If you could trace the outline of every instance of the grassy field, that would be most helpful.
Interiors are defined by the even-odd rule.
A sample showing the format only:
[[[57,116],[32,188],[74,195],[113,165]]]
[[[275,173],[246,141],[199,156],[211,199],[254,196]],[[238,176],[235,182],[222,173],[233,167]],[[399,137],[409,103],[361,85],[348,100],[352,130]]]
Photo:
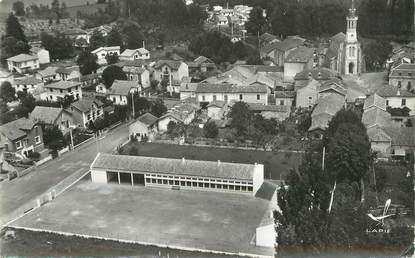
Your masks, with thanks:
[[[291,168],[297,168],[300,162],[303,154],[299,153],[268,152],[253,150],[245,150],[226,148],[204,147],[167,144],[151,143],[145,143],[131,142],[123,148],[122,153],[127,155],[132,147],[137,147],[139,156],[148,156],[180,159],[182,157],[193,160],[202,160],[215,161],[220,160],[224,162],[231,162],[252,164],[256,162],[264,165],[265,169],[265,178],[279,180],[284,178]]]

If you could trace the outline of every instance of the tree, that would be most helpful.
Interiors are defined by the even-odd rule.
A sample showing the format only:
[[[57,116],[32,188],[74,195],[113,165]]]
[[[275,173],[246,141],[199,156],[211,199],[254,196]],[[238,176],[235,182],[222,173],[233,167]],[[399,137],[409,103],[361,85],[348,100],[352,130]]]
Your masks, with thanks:
[[[113,28],[109,33],[107,36],[106,43],[107,46],[120,46],[121,48],[123,47],[123,43],[121,34],[119,32],[116,28]]]
[[[29,53],[30,47],[28,43],[22,28],[17,18],[11,13],[6,20],[6,31],[5,36],[2,37],[1,42],[1,61],[4,65],[7,58],[23,53]]]
[[[89,41],[89,50],[92,50],[90,51],[97,49],[97,48],[105,46],[106,41],[103,35],[96,29],[92,32],[92,34]]]
[[[17,39],[18,41],[22,41],[26,43],[27,43],[27,40],[22,27],[18,20],[13,14],[9,14],[9,15],[6,21],[6,37],[13,37]]]
[[[166,111],[167,113],[167,108],[164,104],[163,100],[161,98],[157,98],[156,100],[152,102],[151,108],[151,112],[154,116],[159,117],[161,117]]]
[[[96,71],[99,67],[99,66],[97,63],[97,56],[86,50],[82,52],[81,52],[78,57],[77,60],[77,64],[79,65],[81,74],[83,75],[90,74]]]
[[[28,117],[28,115],[34,108],[36,104],[36,101],[34,97],[29,93],[24,92],[22,91],[18,91],[17,94],[20,104],[16,109],[16,114],[17,112],[18,117]]]
[[[251,112],[248,106],[245,102],[236,102],[232,107],[230,112],[228,116],[232,119],[231,122],[231,127],[236,129],[237,136],[241,136],[246,134],[251,118],[252,117]]]
[[[114,54],[107,54],[107,56],[105,57],[107,61],[107,65],[108,63],[109,65],[117,63],[119,60],[118,54],[116,53],[112,53]]]
[[[24,16],[25,14],[25,12],[24,3],[20,1],[18,1],[13,3],[13,7],[12,8],[16,16]]]
[[[67,146],[67,143],[65,138],[62,133],[62,132],[57,125],[44,125],[42,126],[43,132],[43,140],[45,145],[50,149],[55,150],[59,150]]]
[[[205,137],[210,138],[216,138],[218,134],[218,128],[215,122],[213,121],[209,121],[204,125],[203,132]]]
[[[169,123],[167,125],[167,132],[166,130],[167,136],[168,134],[171,138],[175,138],[173,137],[177,136],[177,123],[173,121],[169,121]]]
[[[368,71],[376,71],[383,68],[389,56],[392,52],[392,47],[390,43],[384,40],[374,40],[364,45],[363,49],[364,57],[365,57],[366,69],[368,69]]]
[[[16,94],[15,90],[12,86],[10,82],[6,81],[5,81],[1,84],[0,89],[0,95],[3,100],[7,103],[8,102],[10,102],[16,99]]]
[[[69,58],[73,56],[74,49],[73,48],[73,43],[71,39],[67,37],[62,33],[58,32],[54,35],[51,35],[43,31],[40,35],[41,42],[43,47],[47,50],[48,50],[51,58],[52,59],[56,60],[65,59]]]
[[[115,80],[127,80],[127,77],[124,71],[119,66],[111,65],[104,69],[102,76],[103,84],[108,88],[110,88],[114,81]]]
[[[260,7],[256,6],[258,7],[254,7],[250,13],[249,19],[245,25],[248,32],[255,35],[262,34],[267,30],[268,23],[264,14],[264,10]]]
[[[246,63],[248,64],[246,65],[263,65],[263,62],[260,57],[259,54],[251,54],[248,58]]]

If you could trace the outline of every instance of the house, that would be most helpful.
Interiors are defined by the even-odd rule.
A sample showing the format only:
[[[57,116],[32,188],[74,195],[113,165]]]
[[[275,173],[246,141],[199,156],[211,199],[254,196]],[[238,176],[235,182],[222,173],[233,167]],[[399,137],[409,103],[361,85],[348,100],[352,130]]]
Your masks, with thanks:
[[[196,89],[196,96],[198,101],[202,103],[208,103],[214,101],[222,101],[226,102],[237,101],[242,101],[248,103],[257,103],[267,105],[268,103],[268,87],[262,84],[253,84],[246,86],[237,86],[230,84],[221,84],[199,83]]]
[[[312,108],[313,108],[317,101],[318,97],[318,91],[320,87],[320,83],[316,80],[315,79],[311,79],[308,83],[308,84],[301,88],[297,90],[296,95],[296,107],[307,108],[311,109]]]
[[[96,93],[98,93],[106,95],[109,91],[109,89],[107,89],[105,85],[101,83],[100,83],[94,88],[96,89]]]
[[[212,60],[208,58],[203,56],[198,56],[193,62],[189,62],[187,63],[188,65],[189,71],[192,75],[192,73],[200,72],[202,73],[209,72],[213,71],[217,69],[216,65]]]
[[[35,75],[36,77],[46,83],[47,82],[57,81],[61,79],[61,78],[58,72],[57,71],[59,67],[55,67],[49,66],[45,68],[45,69],[37,71]]]
[[[166,114],[159,118],[158,124],[158,128],[160,132],[166,132],[167,130],[167,125],[172,121],[176,123],[182,123],[186,125],[190,124],[196,116],[196,113],[198,109],[195,104],[187,103],[183,103],[178,105],[177,105],[170,109]]]
[[[268,105],[255,104],[249,103],[248,106],[251,111],[255,114],[259,114],[264,117],[264,118],[269,119],[273,118],[279,121],[283,121],[289,117],[291,112],[291,108],[288,106]]]
[[[73,81],[76,81],[81,83],[81,87],[84,88],[88,87],[95,86],[100,82],[100,79],[101,75],[97,73],[91,73],[93,74],[82,75],[79,77],[70,79]]]
[[[3,148],[5,152],[9,152],[17,154],[19,156],[27,156],[34,152],[41,152],[44,148],[42,128],[38,123],[30,119],[26,118],[21,118],[5,124],[0,126],[0,148]]]
[[[70,67],[61,67],[55,70],[61,80],[72,80],[76,78],[79,78],[81,75],[79,68],[79,66],[74,66]]]
[[[338,94],[341,96],[345,97],[347,93],[347,88],[343,83],[341,80],[336,78],[337,79],[333,79],[326,81],[323,82],[318,89],[318,99],[323,98],[329,95],[334,94]]]
[[[127,105],[128,103],[128,97],[130,93],[137,92],[141,92],[141,88],[137,81],[117,80],[115,80],[112,85],[108,93],[108,94],[107,98],[112,101],[115,105]]]
[[[288,54],[284,60],[284,80],[287,81],[293,81],[296,74],[304,70],[313,68],[314,56],[314,49],[303,46],[299,46],[299,47],[295,49]]]
[[[29,118],[36,122],[43,123],[48,126],[57,126],[61,130],[64,135],[68,133],[73,124],[72,114],[68,111],[62,108],[40,106],[36,106],[32,112],[30,113]]]
[[[39,64],[49,64],[50,62],[50,58],[49,51],[43,48],[36,47],[32,47],[30,50],[32,54],[37,56],[39,61]]]
[[[93,98],[85,97],[71,104],[69,109],[72,114],[73,122],[76,125],[82,127],[87,128],[89,124],[99,118],[103,117],[104,113],[103,108],[103,103],[98,100]]]
[[[389,75],[389,84],[403,89],[407,91],[414,91],[415,93],[415,64],[411,63],[412,64],[403,63],[392,69]]]
[[[82,39],[83,39],[85,43],[89,44],[90,34],[89,36],[88,32],[82,29],[78,28],[72,28],[64,31],[63,33],[75,43],[75,47],[78,40],[79,42],[81,38]],[[85,47],[83,46],[78,46],[81,47]]]
[[[119,56],[120,54],[120,46],[109,46],[107,47],[100,47],[92,51],[91,52],[91,53],[96,55],[98,59],[97,62],[102,65],[105,64],[107,64],[107,60],[106,59],[107,55],[113,55],[115,54]]]
[[[137,82],[141,85],[143,89],[147,89],[151,86],[150,81],[150,74],[149,70],[142,66],[139,67],[131,65],[126,65],[122,67],[122,69],[126,75],[128,80]]]
[[[151,141],[157,133],[158,131],[157,124],[158,118],[150,113],[146,113],[138,117],[136,121],[129,126],[129,133],[130,137],[134,136],[138,140],[140,141],[144,139],[148,139]]]
[[[388,107],[395,108],[401,108],[406,107],[410,109],[410,115],[415,115],[415,91],[413,92],[405,90],[407,89],[397,87],[390,85],[385,85],[377,90],[376,93],[380,96],[386,99],[386,104]]]
[[[183,100],[189,98],[195,98],[196,96],[196,91],[198,83],[184,82],[182,81],[180,85],[180,100]]]
[[[289,107],[294,106],[295,99],[296,95],[296,92],[294,91],[288,91],[282,90],[284,91],[274,91],[275,105],[282,106],[287,106]]]
[[[224,101],[211,101],[207,106],[207,114],[209,118],[216,120],[221,120],[225,118],[228,112],[229,108],[229,103],[228,103]]]
[[[41,90],[44,85],[43,81],[32,76],[25,76],[27,77],[20,78],[16,78],[13,86],[14,86],[16,92],[21,91],[34,95],[35,91],[37,90],[37,91]]]
[[[259,38],[260,49],[261,48],[263,48],[267,45],[269,45],[273,43],[281,41],[280,40],[280,38],[276,36],[266,32],[267,33],[263,33]]]
[[[334,71],[327,68],[321,67],[317,67],[310,69],[306,69],[298,73],[294,76],[294,82],[295,88],[296,90],[308,84],[311,79],[313,79],[320,82],[326,81],[337,77],[338,73]]]
[[[167,60],[158,60],[154,66],[155,71],[153,72],[155,73],[154,78],[157,80],[161,81],[165,80],[169,81],[174,80],[180,81],[183,77],[189,77],[188,65],[185,63],[181,61]]]
[[[127,49],[122,52],[119,56],[119,58],[121,61],[125,61],[130,60],[130,61],[138,59],[147,60],[145,59],[150,59],[150,53],[147,49],[143,48],[140,48],[136,49]]]
[[[15,56],[14,56],[7,59],[8,69],[8,70],[12,72],[16,72],[21,74],[29,72],[35,70],[39,69],[40,64],[39,63],[39,59],[37,56],[33,55],[24,54],[20,54]]]
[[[288,38],[284,40],[279,42],[275,42],[265,46],[260,51],[261,58],[266,59],[271,59],[277,67],[278,66],[283,66],[285,62],[285,58],[294,50],[300,46],[303,45],[303,41],[299,39]]]
[[[312,122],[310,127],[308,131],[316,137],[321,137],[322,133],[328,128],[328,125],[334,115],[340,110],[345,107],[345,97],[337,94],[331,94],[319,99],[318,100],[316,106],[315,106],[311,115]]]
[[[375,93],[367,98],[364,103],[362,118],[362,121],[368,130],[373,127],[388,127],[392,125],[391,115],[387,111],[386,99],[382,97]]]
[[[43,87],[45,91],[41,93],[40,97],[42,100],[53,101],[58,101],[59,99],[63,99],[66,96],[73,96],[75,100],[76,99],[81,99],[82,97],[82,91],[81,84],[80,82],[68,81],[59,81],[54,83],[48,84]]]

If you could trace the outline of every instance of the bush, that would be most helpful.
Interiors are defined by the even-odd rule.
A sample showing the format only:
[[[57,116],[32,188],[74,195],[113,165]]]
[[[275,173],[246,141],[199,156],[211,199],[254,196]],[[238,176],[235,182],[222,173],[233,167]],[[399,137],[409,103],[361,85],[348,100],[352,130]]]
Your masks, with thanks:
[[[212,121],[208,121],[204,126],[203,130],[205,137],[210,138],[216,138],[218,134],[218,128],[216,124]]]
[[[31,152],[28,156],[30,159],[38,161],[39,160],[41,155],[39,154],[41,153],[35,152]]]
[[[133,156],[137,156],[139,153],[138,148],[137,147],[133,147],[129,150],[128,154]]]

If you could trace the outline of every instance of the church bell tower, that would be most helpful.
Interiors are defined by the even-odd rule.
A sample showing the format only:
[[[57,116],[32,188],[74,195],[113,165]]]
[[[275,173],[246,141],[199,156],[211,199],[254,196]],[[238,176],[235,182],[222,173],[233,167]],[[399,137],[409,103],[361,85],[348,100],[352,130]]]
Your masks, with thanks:
[[[351,7],[348,14],[346,18],[347,26],[346,37],[345,42],[345,46],[344,61],[345,59],[344,68],[344,74],[354,74],[354,75],[358,74],[360,69],[359,65],[361,53],[360,52],[360,45],[357,38],[357,25],[358,17],[356,14],[356,9],[354,5],[354,0],[352,0]]]

